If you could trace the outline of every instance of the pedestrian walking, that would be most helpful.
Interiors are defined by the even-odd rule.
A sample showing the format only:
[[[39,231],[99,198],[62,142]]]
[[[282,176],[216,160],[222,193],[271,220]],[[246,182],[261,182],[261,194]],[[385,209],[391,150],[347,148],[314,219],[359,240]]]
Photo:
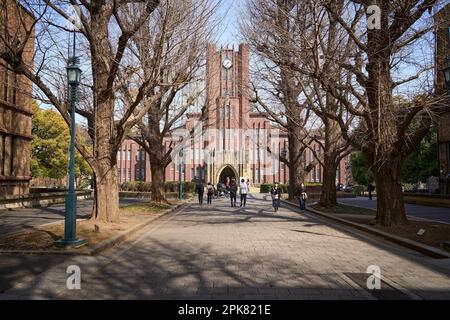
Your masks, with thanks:
[[[198,181],[197,185],[196,186],[196,190],[198,194],[198,200],[200,205],[204,204],[203,203],[204,190],[204,186],[202,182],[203,181]]]
[[[278,183],[275,183],[274,187],[272,188],[270,192],[272,200],[273,208],[274,206],[274,211],[277,212],[279,208],[280,204],[281,194],[281,187],[280,189]]]
[[[214,193],[214,186],[210,183],[212,182],[208,182],[207,189],[207,205],[212,204],[212,200]]]
[[[244,179],[241,179],[240,188],[240,207],[244,206],[244,207],[246,206],[246,202],[248,190],[248,187]]]
[[[238,187],[235,178],[232,178],[230,185],[230,195],[231,207],[236,207],[236,203],[237,191]]]
[[[372,183],[369,183],[368,186],[368,190],[369,200],[372,200],[372,193],[375,189],[375,188]]]
[[[231,181],[229,177],[226,177],[226,181],[225,185],[227,190],[229,191],[230,189],[230,185]]]
[[[306,205],[307,195],[305,186],[302,182],[297,192],[297,198],[298,196],[300,210],[304,211],[306,209]]]

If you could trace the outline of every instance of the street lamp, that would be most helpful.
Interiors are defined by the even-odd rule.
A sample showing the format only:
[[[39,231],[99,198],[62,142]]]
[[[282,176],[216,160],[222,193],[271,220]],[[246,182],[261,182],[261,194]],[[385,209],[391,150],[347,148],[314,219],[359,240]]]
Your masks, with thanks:
[[[287,150],[285,145],[282,150],[282,154],[281,154],[283,158],[286,158],[287,154]]]
[[[73,44],[73,56],[70,61],[70,64],[66,67],[67,73],[68,83],[70,87],[69,93],[71,117],[70,138],[70,147],[69,152],[70,156],[69,169],[69,189],[65,204],[65,219],[64,238],[57,241],[57,244],[65,246],[79,246],[85,243],[85,241],[76,237],[76,196],[74,188],[75,178],[75,131],[76,127],[75,116],[75,105],[77,98],[77,87],[79,86],[81,77],[81,68],[78,66],[79,58],[75,56],[75,35],[74,33]]]
[[[184,185],[182,178],[182,174],[184,174],[183,165],[183,156],[184,158],[183,148],[181,148],[179,152],[180,163],[179,164],[179,199],[181,200],[183,197],[183,189]]]
[[[450,58],[449,56],[448,61],[449,63],[446,68],[443,69],[444,81],[449,94],[450,94]],[[445,194],[448,194],[448,180],[450,176],[450,174],[448,174],[444,179]],[[450,159],[447,160],[450,161]]]
[[[443,69],[443,71],[444,79],[446,88],[449,90],[450,90],[450,65]]]

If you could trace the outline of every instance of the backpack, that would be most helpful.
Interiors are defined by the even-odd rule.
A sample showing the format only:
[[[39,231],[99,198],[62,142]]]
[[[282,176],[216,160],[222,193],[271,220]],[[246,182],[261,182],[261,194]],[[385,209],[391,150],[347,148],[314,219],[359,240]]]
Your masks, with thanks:
[[[208,185],[208,194],[213,194],[214,192],[214,188],[211,184],[209,187]]]

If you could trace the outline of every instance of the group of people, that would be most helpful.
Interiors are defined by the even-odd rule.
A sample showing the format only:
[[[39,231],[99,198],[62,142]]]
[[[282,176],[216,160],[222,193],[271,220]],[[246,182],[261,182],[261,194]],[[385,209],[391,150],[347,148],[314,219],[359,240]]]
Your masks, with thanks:
[[[278,183],[275,183],[275,184],[270,191],[273,207],[275,212],[277,212],[280,206],[280,201],[282,197],[282,189],[280,188]],[[306,210],[306,205],[307,195],[305,185],[302,183],[297,191],[297,198],[299,201],[299,206],[302,211]]]
[[[228,176],[225,184],[230,196],[231,203],[231,207],[236,207],[237,196],[238,190],[238,185],[235,178],[230,179]],[[247,200],[247,195],[249,192],[250,185],[249,180],[245,181],[245,179],[241,179],[239,185],[240,203],[240,207],[245,207]],[[196,191],[198,195],[198,200],[200,205],[202,205],[204,196],[205,189],[203,184],[200,180],[196,186]],[[215,193],[215,188],[209,181],[206,188],[207,192],[207,204],[212,204],[212,200]]]
[[[247,197],[250,187],[249,188],[250,183],[249,180],[241,179],[239,186],[235,178],[230,179],[228,176],[226,179],[225,185],[230,195],[231,207],[236,207],[238,189],[240,196],[240,207],[246,207]],[[276,182],[270,191],[272,200],[272,204],[275,212],[277,212],[280,206],[280,201],[282,197],[282,190],[277,182]],[[304,211],[306,209],[306,205],[307,195],[305,185],[302,183],[297,191],[297,197],[299,204],[300,210]],[[198,200],[200,205],[202,205],[204,196],[205,189],[203,184],[200,180],[196,186],[196,191],[198,195]],[[209,181],[206,188],[207,192],[207,205],[212,204],[212,200],[215,193],[215,188]]]

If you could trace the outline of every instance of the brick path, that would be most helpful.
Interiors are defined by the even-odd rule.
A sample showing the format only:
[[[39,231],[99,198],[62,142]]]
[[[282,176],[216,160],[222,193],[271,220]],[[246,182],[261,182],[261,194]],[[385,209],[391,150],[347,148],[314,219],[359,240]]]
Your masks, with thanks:
[[[450,260],[436,260],[347,228],[335,225],[324,219],[282,208],[275,215],[271,209],[269,200],[250,198],[246,209],[230,208],[225,200],[215,200],[212,207],[193,204],[181,212],[169,215],[150,226],[134,240],[96,257],[74,257],[55,261],[55,265],[38,274],[25,275],[10,281],[10,288],[0,293],[0,299],[61,298],[90,299],[305,299],[368,299],[392,297],[389,293],[400,293],[409,298],[450,299]],[[383,282],[382,287],[384,295],[373,295],[355,282],[351,275],[365,273],[368,265],[378,265],[381,269],[382,277],[390,286]],[[80,265],[82,275],[81,290],[66,290],[66,267],[72,264]],[[13,257],[2,257],[3,264]]]

